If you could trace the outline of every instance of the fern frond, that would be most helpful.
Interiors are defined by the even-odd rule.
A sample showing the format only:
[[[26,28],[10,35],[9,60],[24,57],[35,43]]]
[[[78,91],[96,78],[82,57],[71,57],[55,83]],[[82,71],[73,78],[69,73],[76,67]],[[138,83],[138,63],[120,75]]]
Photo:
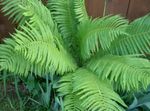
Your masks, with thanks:
[[[75,36],[77,29],[77,21],[74,10],[74,5],[73,0],[50,0],[48,3],[48,7],[50,10],[52,14],[53,19],[54,19],[58,26],[58,30],[60,31],[65,43],[65,44],[69,51],[71,51],[71,48],[74,47],[75,43]]]
[[[104,50],[108,50],[109,49],[112,42],[113,41],[121,35],[127,34],[125,33],[125,29],[127,26],[127,20],[126,20],[121,17],[117,15],[115,16],[107,16],[99,19],[91,20],[86,20],[80,24],[80,26],[78,28],[78,33],[77,35],[79,42],[81,53],[82,58],[84,59],[91,58],[89,57],[95,53],[95,52],[99,51],[100,48]]]
[[[16,34],[12,35],[15,39],[18,45],[16,49],[19,50],[19,52],[21,51],[22,55],[25,55],[25,57],[29,60],[30,58],[31,62],[35,62],[34,60],[36,60],[36,63],[39,63],[40,61],[42,62],[41,65],[44,65],[45,63],[46,69],[50,70],[54,69],[55,71],[57,68],[59,71],[57,72],[62,73],[66,71],[70,71],[71,70],[72,71],[76,66],[72,63],[72,59],[69,54],[67,53],[67,51],[65,51],[63,41],[58,32],[56,25],[54,23],[52,19],[50,11],[43,5],[41,1],[38,1],[38,0],[26,0],[26,3],[28,3],[27,5],[22,3],[22,4],[19,5],[19,7],[24,11],[22,11],[22,14],[24,17],[28,18],[28,23],[27,26],[24,26],[21,28],[23,31],[19,31],[18,29]],[[50,55],[52,55],[52,56],[47,56],[47,52],[49,52]],[[34,48],[32,50],[30,49],[30,50],[27,49],[30,48],[31,46]],[[38,60],[36,60],[36,54],[38,55]],[[47,51],[47,45],[49,46],[49,50]],[[42,48],[39,46],[39,43],[41,43]],[[41,53],[39,53],[39,49],[41,50]],[[22,50],[25,50],[26,49],[26,51],[24,52]],[[42,55],[38,55],[39,54],[43,53]],[[37,44],[39,47],[36,47]],[[42,55],[44,55],[44,58],[42,58],[43,56]],[[35,30],[32,32],[32,30]],[[51,50],[51,52],[48,51]],[[34,51],[37,53],[34,53]],[[62,63],[62,66],[60,65]],[[40,60],[42,59],[43,61]],[[49,40],[48,42],[47,40]],[[23,45],[25,45],[24,47]],[[33,55],[33,57],[31,57]],[[58,57],[57,59],[56,57]],[[68,59],[67,57],[69,57]],[[71,60],[70,62],[69,60]],[[45,61],[47,61],[46,63]],[[29,24],[30,24],[30,27]],[[28,27],[28,28],[25,28]],[[20,47],[21,44],[21,47]],[[33,51],[33,52],[30,52]],[[7,5],[7,3],[6,4]],[[62,56],[61,55],[62,54]]]
[[[24,24],[26,19],[23,15],[23,11],[24,12],[22,8],[21,9],[20,5],[28,5],[26,0],[1,0],[1,5],[3,6],[2,10],[5,14],[5,15],[10,17],[8,18],[13,20],[13,22],[16,22],[20,24]]]
[[[58,39],[58,38],[53,36],[51,31],[50,27],[41,22],[39,25],[40,30],[39,28],[38,30],[32,26],[27,23],[27,26],[22,26],[22,31],[16,30],[16,33],[11,36],[16,40],[17,44],[15,48],[15,49],[24,55],[25,59],[26,58],[33,63],[35,62],[36,64],[40,63],[41,65],[47,69],[56,71],[60,74],[64,74],[62,73],[67,72],[75,70],[77,66],[76,66],[75,62],[68,52],[66,51],[61,43]]]
[[[126,32],[129,34],[126,36],[124,36],[115,41],[114,42],[111,47],[111,53],[120,55],[135,54],[141,54],[150,53],[150,49],[149,45],[150,39],[150,14],[149,14],[145,16],[137,19],[135,21],[131,22],[129,26],[127,27]]]
[[[126,108],[126,106],[119,96],[115,93],[110,85],[105,81],[107,80],[103,81],[100,79],[93,73],[85,69],[80,69],[76,71],[73,76],[73,92],[80,97],[79,99],[83,101],[81,105],[89,111],[100,111],[104,110],[109,111],[123,111],[123,108],[119,105],[125,106]]]
[[[42,74],[46,74],[47,72],[47,70],[43,67],[40,66],[40,65],[32,63],[28,61],[20,54],[15,51],[15,47],[16,43],[14,40],[10,39],[7,39],[3,42],[6,44],[0,44],[0,70],[7,70],[16,74],[23,75],[21,76],[26,76],[30,73],[35,73],[33,74],[41,76]]]
[[[59,84],[59,88],[58,91],[61,96],[64,96],[64,107],[65,111],[86,111],[81,105],[81,100],[79,100],[79,97],[73,93],[73,85],[72,80],[73,74],[69,74],[61,78],[61,80],[59,82],[60,86]]]
[[[15,22],[19,23],[19,26],[24,25],[27,21],[31,23],[33,25],[35,25],[38,20],[41,20],[46,24],[52,27],[51,28],[55,27],[54,26],[53,20],[52,20],[50,11],[43,5],[41,1],[37,0],[2,0],[2,4],[3,6],[2,10],[7,14],[4,15],[8,15],[10,16],[8,17],[13,19],[13,22]]]
[[[106,79],[106,78],[110,80],[110,81],[116,85],[120,86],[123,91],[136,91],[140,89],[142,85],[143,88],[147,88],[147,87],[150,83],[150,64],[148,60],[140,58],[138,58],[134,56],[118,56],[110,55],[106,55],[100,58],[98,57],[92,59],[87,66],[89,68],[96,73],[99,77],[99,78]],[[118,88],[119,90],[119,87]]]
[[[48,4],[49,9],[50,9],[54,19],[58,25],[58,27],[64,38],[65,37],[72,37],[76,30],[77,26],[76,26],[77,24],[77,20],[75,18],[74,7],[73,0],[50,0],[50,2]]]
[[[85,0],[74,0],[74,9],[76,16],[77,20],[80,22],[81,22],[85,20],[89,19],[86,9],[85,4]]]
[[[27,0],[29,4],[28,5],[24,5],[24,4],[20,6],[23,10],[24,8],[23,16],[24,14],[24,16],[29,18],[29,23],[33,25],[35,28],[37,24],[38,26],[38,22],[42,22],[41,21],[45,24],[49,26],[51,29],[52,30],[54,29],[55,25],[55,23],[54,23],[50,12],[47,7],[45,7],[41,1],[37,0]]]
[[[65,43],[70,51],[72,51],[72,47],[74,51],[75,50],[76,44],[76,39],[77,27],[79,23],[82,19],[88,18],[87,14],[86,13],[84,2],[84,0],[49,0],[48,5],[49,8],[52,14],[52,15],[58,26],[58,28],[62,35],[65,42]]]

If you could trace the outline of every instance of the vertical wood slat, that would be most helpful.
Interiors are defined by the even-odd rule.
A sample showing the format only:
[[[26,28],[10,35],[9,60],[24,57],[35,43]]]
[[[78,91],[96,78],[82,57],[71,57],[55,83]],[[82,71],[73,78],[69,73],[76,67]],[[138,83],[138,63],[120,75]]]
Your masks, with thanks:
[[[124,16],[126,16],[127,11],[129,3],[129,0],[108,0],[108,2],[106,12],[108,14],[120,14]],[[91,16],[95,18],[100,16],[101,17],[103,15],[104,3],[105,0],[86,0],[87,11],[88,11],[89,16]]]
[[[88,14],[90,15],[88,16],[92,16],[94,18],[98,17],[103,15],[104,1],[105,0],[85,0]]]
[[[12,22],[8,20],[8,17],[5,17],[3,13],[1,11],[0,9],[0,41],[3,40],[1,39],[10,35],[8,34],[14,32],[14,26],[16,25],[12,24]]]
[[[125,17],[126,17],[127,12],[129,4],[129,0],[108,0],[107,7],[107,14],[120,14]]]
[[[130,0],[130,4],[128,12],[127,17],[128,18],[131,20],[133,20],[137,18],[145,15],[146,14],[150,12],[150,0]]]

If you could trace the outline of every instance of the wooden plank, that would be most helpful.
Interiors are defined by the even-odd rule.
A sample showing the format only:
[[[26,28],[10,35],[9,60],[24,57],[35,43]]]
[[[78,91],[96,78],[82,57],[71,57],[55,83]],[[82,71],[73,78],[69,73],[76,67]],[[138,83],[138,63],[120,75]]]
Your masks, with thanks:
[[[146,14],[150,12],[150,0],[130,0],[130,5],[129,10],[127,15],[130,20],[133,20],[140,17],[145,15]]]
[[[128,8],[129,4],[129,0],[108,0],[107,7],[107,14],[120,14],[125,17],[126,17],[126,15]]]
[[[104,1],[105,0],[84,0],[86,1],[86,5],[89,16],[93,16],[91,17],[95,18],[103,15]]]
[[[7,19],[9,18],[5,17],[4,16],[0,11],[0,39],[4,38],[5,37],[9,36],[9,33],[12,33],[14,31],[14,27],[13,29],[14,25],[12,25],[12,23]]]
[[[14,27],[17,25],[13,24],[12,23],[9,19],[8,21],[8,17],[5,17],[3,12],[2,14],[2,9],[1,11],[2,5],[1,5],[0,5],[0,41],[3,40],[1,39],[9,36],[9,32],[10,33],[14,32]],[[0,3],[1,4],[1,2]]]

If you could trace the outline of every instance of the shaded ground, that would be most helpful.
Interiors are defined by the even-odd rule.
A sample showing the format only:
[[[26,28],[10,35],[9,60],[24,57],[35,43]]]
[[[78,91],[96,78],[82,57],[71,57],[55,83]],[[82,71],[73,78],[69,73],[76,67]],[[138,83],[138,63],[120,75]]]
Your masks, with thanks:
[[[8,95],[4,96],[4,93],[3,82],[0,81],[0,111],[20,111],[19,108],[19,102],[17,98],[17,96],[15,92],[15,89],[13,85],[9,83],[7,85],[7,93],[6,94]]]
[[[25,87],[22,83],[19,83],[19,86],[18,86],[20,93],[21,98],[23,102],[22,108],[24,109],[22,110],[21,110],[20,106],[20,102],[16,93],[15,86],[13,80],[9,79],[11,80],[7,81],[6,97],[5,95],[4,97],[5,93],[4,95],[4,89],[3,82],[4,81],[0,80],[0,111],[45,111],[42,107],[42,109],[40,108],[39,107],[37,104],[28,100],[29,95]]]

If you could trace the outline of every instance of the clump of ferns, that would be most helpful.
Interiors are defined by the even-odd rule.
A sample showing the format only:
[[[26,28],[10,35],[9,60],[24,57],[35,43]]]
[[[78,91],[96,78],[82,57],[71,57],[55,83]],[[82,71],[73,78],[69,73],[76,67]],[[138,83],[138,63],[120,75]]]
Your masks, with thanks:
[[[1,69],[5,69],[23,76],[28,76],[32,72],[40,77],[44,74],[52,73],[60,76],[59,85],[57,90],[59,95],[63,97],[64,111],[121,111],[125,110],[127,106],[118,94],[122,92],[136,92],[142,88],[144,89],[150,84],[150,62],[145,58],[145,53],[149,54],[150,50],[149,44],[150,42],[150,16],[149,14],[134,21],[129,24],[128,20],[118,15],[113,16],[111,15],[95,19],[91,19],[87,14],[84,2],[84,0],[49,0],[45,7],[40,0],[2,0],[3,10],[13,21],[19,24],[15,33],[11,34],[11,38],[5,39],[3,44],[0,45],[0,63]]]

